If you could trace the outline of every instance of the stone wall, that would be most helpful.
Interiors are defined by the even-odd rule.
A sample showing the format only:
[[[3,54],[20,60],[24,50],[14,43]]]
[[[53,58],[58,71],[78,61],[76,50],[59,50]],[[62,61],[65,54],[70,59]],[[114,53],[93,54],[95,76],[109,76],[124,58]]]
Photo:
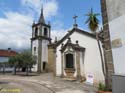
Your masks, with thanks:
[[[49,45],[48,52],[48,63],[47,67],[49,72],[53,72],[55,76],[56,74],[56,49],[54,47],[50,46]]]

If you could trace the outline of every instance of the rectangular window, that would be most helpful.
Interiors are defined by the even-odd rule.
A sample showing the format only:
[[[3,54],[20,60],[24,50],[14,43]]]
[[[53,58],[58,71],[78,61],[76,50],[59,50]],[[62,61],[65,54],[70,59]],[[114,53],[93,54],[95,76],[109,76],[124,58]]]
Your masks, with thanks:
[[[36,47],[34,47],[34,55],[36,55]]]

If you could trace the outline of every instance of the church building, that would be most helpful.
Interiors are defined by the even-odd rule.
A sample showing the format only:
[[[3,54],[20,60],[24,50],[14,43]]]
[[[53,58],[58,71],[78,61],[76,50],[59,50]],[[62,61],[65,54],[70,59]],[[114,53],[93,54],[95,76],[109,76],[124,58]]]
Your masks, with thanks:
[[[90,74],[93,75],[93,79],[94,83],[97,83],[101,81],[104,81],[104,77],[102,71],[102,67],[100,55],[97,42],[95,35],[80,29],[79,29],[77,24],[75,20],[75,22],[72,29],[63,37],[59,41],[53,42],[51,42],[51,28],[50,24],[46,24],[44,19],[43,10],[42,8],[38,23],[33,23],[32,28],[32,34],[31,43],[32,55],[34,55],[36,59],[37,64],[35,65],[34,66],[32,70],[40,73],[43,72],[54,72],[52,73],[56,76],[59,76],[63,78],[67,78],[77,80],[85,78]]]

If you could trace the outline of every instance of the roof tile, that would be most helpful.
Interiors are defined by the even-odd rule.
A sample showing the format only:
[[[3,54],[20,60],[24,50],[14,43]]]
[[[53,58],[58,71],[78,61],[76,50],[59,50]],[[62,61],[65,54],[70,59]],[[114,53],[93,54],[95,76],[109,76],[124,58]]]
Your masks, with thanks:
[[[14,56],[18,53],[17,52],[10,50],[0,50],[0,57],[9,57]]]

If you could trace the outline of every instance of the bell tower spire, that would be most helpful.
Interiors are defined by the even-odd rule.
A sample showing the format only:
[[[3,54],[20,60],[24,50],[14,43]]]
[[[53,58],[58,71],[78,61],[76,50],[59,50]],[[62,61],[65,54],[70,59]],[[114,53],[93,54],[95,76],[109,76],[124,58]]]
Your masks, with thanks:
[[[34,65],[34,71],[38,72],[39,73],[43,72],[41,71],[45,71],[47,70],[47,66],[46,66],[48,63],[48,46],[51,42],[51,28],[50,24],[46,24],[44,19],[43,8],[42,6],[41,11],[41,13],[39,18],[38,23],[33,23],[32,28],[32,36],[31,41],[32,55],[36,57],[36,65]]]
[[[41,23],[45,23],[43,11],[43,7],[42,5],[40,17],[38,22]]]

